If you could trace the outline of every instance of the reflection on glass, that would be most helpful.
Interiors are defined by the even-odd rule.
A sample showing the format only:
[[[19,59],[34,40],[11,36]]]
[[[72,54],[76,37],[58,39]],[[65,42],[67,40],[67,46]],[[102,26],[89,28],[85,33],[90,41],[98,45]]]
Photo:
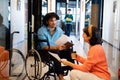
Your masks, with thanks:
[[[42,0],[42,16],[43,16],[47,13],[48,1],[46,0]]]
[[[8,30],[7,25],[6,27],[3,23],[3,17],[0,13],[0,46],[2,46],[6,48],[7,50],[9,47],[9,42],[8,44],[9,40],[9,28]]]

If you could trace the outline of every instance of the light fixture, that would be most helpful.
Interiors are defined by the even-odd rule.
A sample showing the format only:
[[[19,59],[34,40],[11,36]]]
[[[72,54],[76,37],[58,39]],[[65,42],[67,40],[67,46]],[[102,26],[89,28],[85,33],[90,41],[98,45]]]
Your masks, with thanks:
[[[69,3],[69,0],[67,0],[66,3]]]

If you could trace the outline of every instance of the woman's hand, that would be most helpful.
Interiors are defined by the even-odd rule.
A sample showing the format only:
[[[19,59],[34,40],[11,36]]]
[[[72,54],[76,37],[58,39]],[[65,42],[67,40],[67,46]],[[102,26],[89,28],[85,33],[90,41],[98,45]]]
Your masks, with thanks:
[[[71,62],[66,60],[67,59],[62,59],[59,61],[65,65],[72,67],[74,66],[74,63]]]
[[[64,65],[68,65],[69,67],[69,61],[68,61],[65,59],[61,59],[60,63],[61,61]]]

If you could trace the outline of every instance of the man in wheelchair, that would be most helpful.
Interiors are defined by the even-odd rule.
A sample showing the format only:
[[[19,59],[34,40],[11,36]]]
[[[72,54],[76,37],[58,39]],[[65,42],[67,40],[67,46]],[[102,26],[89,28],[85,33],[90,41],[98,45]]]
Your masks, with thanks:
[[[72,48],[66,49],[66,46],[63,44],[57,45],[55,44],[56,40],[58,40],[64,33],[64,31],[59,27],[61,26],[57,26],[57,21],[59,18],[57,14],[53,12],[50,13],[48,13],[44,16],[43,21],[43,26],[38,29],[38,39],[44,40],[48,40],[50,46],[47,46],[49,45],[45,42],[41,42],[39,43],[37,49],[38,47],[38,50],[42,50],[42,52],[40,51],[40,54],[42,61],[48,63],[46,62],[53,61],[54,63],[54,71],[58,76],[59,80],[64,80],[63,77],[64,71],[63,73],[64,69],[66,68],[63,68],[62,69],[61,63],[62,62],[60,62],[48,53],[48,49],[49,50],[54,53],[58,54],[59,57],[62,58],[66,59],[72,62],[74,61],[71,59],[71,54]],[[72,70],[70,69],[72,69],[71,67],[67,67],[66,69]]]

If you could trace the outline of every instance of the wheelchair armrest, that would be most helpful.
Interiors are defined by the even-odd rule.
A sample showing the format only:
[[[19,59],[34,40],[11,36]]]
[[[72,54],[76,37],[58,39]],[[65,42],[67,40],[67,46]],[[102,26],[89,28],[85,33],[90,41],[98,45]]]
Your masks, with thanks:
[[[46,39],[38,39],[39,42],[47,42],[48,47],[48,51],[50,51],[50,44],[48,40]]]
[[[31,34],[33,34],[35,39],[34,40],[38,42],[47,42],[48,48],[49,51],[50,49],[50,44],[48,40],[49,39],[40,39],[38,38],[38,34],[34,32],[31,32]]]

